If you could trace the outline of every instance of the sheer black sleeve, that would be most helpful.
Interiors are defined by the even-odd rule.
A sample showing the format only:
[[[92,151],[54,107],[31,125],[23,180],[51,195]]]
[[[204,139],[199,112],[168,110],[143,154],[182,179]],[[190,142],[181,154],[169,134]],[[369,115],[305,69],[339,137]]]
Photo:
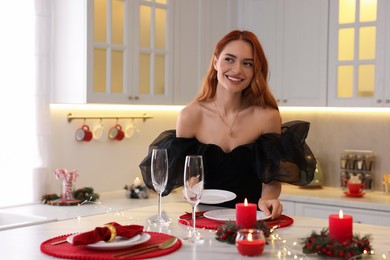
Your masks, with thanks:
[[[316,159],[305,140],[309,131],[310,123],[302,121],[292,121],[282,125],[282,129],[281,134],[263,134],[256,142],[255,151],[253,161],[255,164],[255,169],[263,183],[269,183],[274,180],[289,183],[295,185],[304,186],[308,184],[313,180],[316,167]]]

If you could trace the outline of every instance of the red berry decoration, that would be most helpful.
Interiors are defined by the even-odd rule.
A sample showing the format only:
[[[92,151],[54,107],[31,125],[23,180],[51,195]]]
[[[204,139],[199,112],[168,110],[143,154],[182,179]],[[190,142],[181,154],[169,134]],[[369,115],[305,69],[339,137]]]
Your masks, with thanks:
[[[328,229],[324,228],[319,234],[313,231],[311,235],[302,241],[303,247],[303,253],[308,254],[317,254],[321,256],[332,257],[336,257],[348,259],[356,255],[359,255],[364,253],[368,254],[372,254],[372,248],[370,245],[370,235],[366,235],[361,238],[357,235],[354,235],[352,241],[341,243],[338,241],[329,238],[328,233]]]

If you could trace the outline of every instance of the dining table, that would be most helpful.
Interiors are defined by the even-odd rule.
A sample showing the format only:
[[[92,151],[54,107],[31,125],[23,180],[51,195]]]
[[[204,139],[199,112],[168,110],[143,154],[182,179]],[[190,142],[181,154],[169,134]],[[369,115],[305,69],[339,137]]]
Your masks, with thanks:
[[[1,248],[0,259],[22,259],[26,260],[33,259],[62,259],[43,252],[41,246],[57,239],[64,238],[72,234],[90,231],[107,223],[115,222],[121,225],[143,225],[143,231],[152,234],[158,234],[177,237],[179,241],[175,250],[165,255],[159,255],[157,259],[219,259],[223,260],[236,259],[247,259],[248,257],[240,255],[235,244],[231,244],[217,240],[215,229],[201,228],[197,229],[203,239],[203,243],[194,243],[186,239],[192,227],[179,221],[179,217],[191,210],[191,205],[184,200],[162,203],[163,216],[172,222],[168,225],[162,226],[151,223],[147,220],[157,214],[157,205],[120,210],[108,210],[104,213],[91,216],[79,217],[66,220],[7,230],[0,232],[0,242]],[[272,235],[268,238],[263,253],[259,256],[249,258],[254,259],[260,258],[267,259],[323,259],[315,254],[304,254],[302,250],[302,239],[309,236],[313,231],[318,232],[328,227],[328,220],[301,216],[290,216],[294,222],[288,226],[274,229]],[[353,233],[363,235],[370,234],[374,254],[371,259],[390,259],[390,228],[379,226],[353,223]],[[223,209],[212,205],[198,205],[197,211],[205,211]],[[96,253],[96,249],[90,249],[92,253]],[[93,259],[87,257],[83,259]]]

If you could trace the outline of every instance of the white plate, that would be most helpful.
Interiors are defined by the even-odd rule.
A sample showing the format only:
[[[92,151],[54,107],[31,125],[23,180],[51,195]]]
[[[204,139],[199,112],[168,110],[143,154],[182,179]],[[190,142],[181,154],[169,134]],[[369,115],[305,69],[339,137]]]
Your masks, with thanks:
[[[204,217],[214,220],[221,221],[235,221],[236,219],[236,210],[234,209],[222,209],[218,210],[211,210],[204,213]],[[272,216],[266,216],[264,212],[260,211],[257,211],[257,220],[264,220],[269,218]]]
[[[202,191],[202,195],[201,198],[200,203],[207,204],[217,204],[232,200],[236,198],[236,194],[232,192],[224,190],[211,189],[207,189]]]
[[[117,250],[130,247],[136,245],[143,243],[149,240],[151,236],[147,233],[143,233],[130,238],[130,239],[119,236],[115,237],[115,238],[112,242],[108,243],[101,241],[91,244],[86,245],[87,248],[97,250]],[[79,234],[74,234],[67,237],[67,242],[73,244],[73,238]]]

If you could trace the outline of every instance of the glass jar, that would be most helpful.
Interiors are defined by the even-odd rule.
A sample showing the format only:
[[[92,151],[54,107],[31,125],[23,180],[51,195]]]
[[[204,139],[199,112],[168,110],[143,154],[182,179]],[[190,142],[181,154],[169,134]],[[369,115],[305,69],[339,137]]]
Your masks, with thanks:
[[[235,239],[237,249],[240,254],[244,256],[257,256],[262,254],[264,250],[265,243],[265,239],[264,235],[262,231],[258,229],[241,229],[237,231],[236,241]]]

